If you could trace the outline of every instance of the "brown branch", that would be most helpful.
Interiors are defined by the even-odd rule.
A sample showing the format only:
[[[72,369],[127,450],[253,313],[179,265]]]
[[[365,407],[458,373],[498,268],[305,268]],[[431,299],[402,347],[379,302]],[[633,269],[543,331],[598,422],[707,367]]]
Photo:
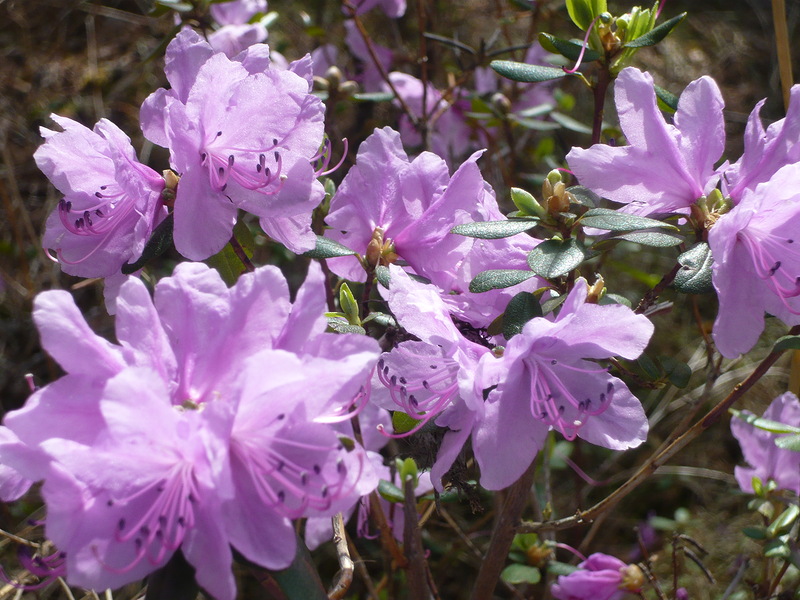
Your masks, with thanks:
[[[425,558],[418,521],[414,481],[413,477],[409,477],[403,482],[404,496],[404,527],[403,538],[405,554],[408,562],[407,569],[408,590],[411,600],[428,600],[430,594],[425,564]]]
[[[489,546],[471,594],[471,600],[483,600],[491,598],[505,563],[523,511],[528,500],[535,469],[534,460],[520,479],[509,487],[506,492],[506,498],[494,528]]]
[[[350,556],[345,531],[345,525],[341,511],[332,517],[333,535],[333,541],[335,545],[340,569],[335,577],[333,585],[328,593],[329,600],[340,600],[345,595],[353,581],[354,564]]]

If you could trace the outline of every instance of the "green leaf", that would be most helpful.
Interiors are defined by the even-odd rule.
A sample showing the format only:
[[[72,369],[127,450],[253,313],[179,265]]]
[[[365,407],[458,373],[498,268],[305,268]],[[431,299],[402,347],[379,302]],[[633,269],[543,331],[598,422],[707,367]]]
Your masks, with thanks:
[[[641,231],[625,232],[599,241],[602,242],[620,239],[642,245],[654,247],[670,247],[678,245],[686,241],[683,237],[675,233],[669,232],[649,230],[639,230]]]
[[[146,244],[140,258],[133,263],[126,263],[121,267],[121,272],[126,275],[132,274],[145,266],[148,262],[166,252],[173,244],[174,213],[169,213],[165,219],[156,227]]]
[[[661,356],[659,360],[671,384],[678,388],[684,388],[688,386],[692,374],[692,370],[689,365],[670,356]]]
[[[595,17],[599,14],[594,12],[596,8],[592,0],[566,0],[566,4],[569,15],[574,24],[584,31],[586,31]],[[599,12],[605,12],[604,8]]]
[[[560,54],[573,61],[577,61],[583,49],[583,45],[574,41],[561,39],[547,33],[541,32],[538,37],[541,45],[549,51]],[[587,47],[583,54],[583,62],[590,62],[595,61],[603,57],[600,53],[592,49]]]
[[[553,131],[563,128],[560,124],[555,122],[526,118],[522,118],[516,115],[510,114],[512,115],[508,115],[509,120],[518,125],[527,129],[538,131]]]
[[[564,241],[554,238],[543,242],[528,254],[528,264],[534,273],[548,279],[552,279],[565,274],[579,266],[586,259],[586,251],[577,240],[570,238]]]
[[[780,538],[769,541],[764,547],[764,556],[767,558],[780,558],[784,559],[789,557],[791,554],[791,549],[786,540]]]
[[[379,284],[388,289],[390,286],[391,277],[389,268],[383,265],[378,265],[375,269],[375,277]]]
[[[573,186],[565,190],[574,196],[577,203],[590,208],[595,208],[601,203],[601,197],[591,190],[583,186]]]
[[[707,293],[713,291],[712,278],[712,269],[713,259],[708,243],[700,242],[679,256],[677,260],[682,267],[676,274],[673,285],[680,293],[697,294]]]
[[[224,246],[222,250],[204,261],[208,265],[217,270],[225,283],[230,286],[234,285],[240,276],[248,270],[235,251],[232,245],[229,243]],[[233,234],[247,257],[252,259],[255,242],[249,229],[243,221],[238,221],[234,228]]]
[[[346,256],[356,255],[356,252],[337,242],[328,238],[321,236],[317,236],[315,249],[306,252],[302,255],[310,258],[323,259]]]
[[[510,193],[512,201],[521,212],[528,215],[536,215],[543,212],[543,208],[536,200],[534,196],[525,190],[520,188],[512,187]]]
[[[298,537],[295,557],[292,563],[287,569],[269,572],[285,595],[286,600],[328,600],[328,596],[322,583],[317,569],[303,540]]]
[[[544,316],[548,315],[561,305],[566,300],[567,294],[562,294],[562,295],[551,298],[542,303],[542,312]]]
[[[573,572],[578,570],[577,566],[557,561],[552,561],[547,564],[547,572],[553,575],[568,575]]]
[[[638,365],[644,372],[649,379],[654,381],[660,379],[662,374],[657,364],[646,354],[642,354],[636,361]]]
[[[370,93],[357,93],[352,96],[353,100],[360,102],[388,102],[394,100],[394,94],[390,92],[372,92]]]
[[[773,352],[788,350],[800,350],[800,336],[783,336],[776,341],[772,349]]]
[[[747,527],[742,529],[742,533],[747,537],[757,540],[762,540],[766,539],[766,529],[759,527]]]
[[[338,333],[353,333],[362,335],[366,335],[366,330],[360,326],[348,323],[345,319],[333,318],[328,318],[327,321],[328,326],[334,331]]]
[[[559,68],[536,65],[531,65],[521,62],[502,60],[495,60],[490,63],[490,67],[503,77],[516,81],[529,83],[547,81],[562,78],[567,76],[563,69]]]
[[[392,423],[395,433],[401,434],[409,432],[419,424],[418,420],[413,418],[402,411],[394,411],[392,414]]]
[[[536,567],[515,563],[506,567],[501,574],[501,579],[507,583],[513,585],[526,583],[531,584],[537,584],[541,579],[541,573]]]
[[[626,213],[616,210],[604,208],[594,208],[584,213],[580,220],[582,225],[606,230],[626,232],[652,228],[662,228],[666,229],[677,230],[678,228],[673,225],[656,220]]]
[[[743,421],[747,424],[770,433],[779,434],[800,434],[800,427],[799,427],[760,417],[751,413],[730,409],[735,417]]]
[[[800,506],[791,503],[767,528],[767,533],[768,537],[772,538],[789,533],[793,525],[800,515]]]
[[[488,291],[494,289],[500,289],[507,288],[527,280],[535,275],[534,272],[521,270],[488,270],[478,274],[470,283],[469,288],[470,292],[477,293]]]
[[[343,282],[340,288],[339,297],[340,306],[349,324],[356,326],[360,326],[361,325],[359,305],[346,282]]]
[[[571,131],[588,135],[592,133],[592,128],[589,126],[584,124],[569,116],[553,110],[550,114],[550,116],[553,120],[564,128]]]
[[[402,503],[404,500],[404,495],[401,489],[394,484],[386,480],[380,480],[378,486],[377,490],[381,497],[392,503]]]
[[[372,311],[362,320],[362,324],[367,323],[373,321],[377,324],[384,327],[396,327],[397,323],[393,316],[382,312],[376,311]]]
[[[780,448],[795,451],[800,453],[800,434],[795,435],[783,436],[777,438],[775,441],[775,445]]]
[[[638,48],[652,46],[661,41],[688,15],[685,12],[665,22],[633,40],[624,44],[623,47],[628,48]]]
[[[543,316],[541,305],[533,293],[523,291],[515,295],[509,302],[503,316],[503,328],[502,332],[504,337],[509,340],[515,335],[521,332],[525,324],[529,321],[534,318]]]
[[[514,220],[492,221],[466,223],[453,227],[450,232],[455,234],[482,239],[499,239],[513,236],[533,228],[538,224],[538,219],[524,219],[522,220]]]
[[[655,84],[654,87],[658,101],[663,104],[673,113],[677,110],[679,98],[678,96]]]

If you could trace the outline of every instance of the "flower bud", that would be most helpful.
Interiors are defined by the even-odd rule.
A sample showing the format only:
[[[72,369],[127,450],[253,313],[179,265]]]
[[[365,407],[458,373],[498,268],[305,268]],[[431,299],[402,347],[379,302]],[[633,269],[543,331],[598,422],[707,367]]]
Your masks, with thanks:
[[[631,564],[619,570],[622,577],[622,581],[619,587],[621,589],[635,593],[639,593],[645,582],[645,576],[640,567],[635,564]]]
[[[496,92],[491,98],[491,104],[499,114],[503,115],[507,115],[511,112],[512,106],[510,101],[505,95],[500,92]]]
[[[325,76],[326,81],[327,79],[329,90],[338,90],[341,83],[343,79],[343,75],[340,69],[334,65],[327,69]]]

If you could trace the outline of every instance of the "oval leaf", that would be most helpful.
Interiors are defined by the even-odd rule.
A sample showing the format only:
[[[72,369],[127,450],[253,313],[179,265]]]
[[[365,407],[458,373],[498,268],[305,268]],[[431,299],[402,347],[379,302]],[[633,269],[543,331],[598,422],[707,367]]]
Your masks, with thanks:
[[[302,255],[311,258],[322,259],[354,255],[358,253],[337,242],[328,238],[321,236],[317,236],[316,245],[315,249],[308,251]]]
[[[485,292],[494,289],[500,289],[507,288],[527,280],[535,275],[534,272],[521,270],[490,270],[479,273],[470,283],[469,291],[475,293]]]
[[[652,219],[605,208],[594,208],[584,213],[580,220],[583,225],[605,230],[626,232],[652,228],[662,228],[675,230],[679,229],[673,225]]]
[[[377,489],[378,493],[387,501],[393,503],[402,503],[404,500],[404,494],[400,488],[387,480],[380,480]]]
[[[654,28],[647,33],[623,45],[624,48],[638,48],[652,46],[663,40],[687,15],[686,11]]]
[[[543,316],[541,305],[533,294],[529,292],[520,292],[513,297],[509,303],[503,316],[503,325],[502,332],[504,337],[509,340],[515,335],[521,332],[527,322],[534,318]]]
[[[658,100],[666,106],[673,113],[677,111],[679,97],[665,89],[657,85],[654,85],[654,89]]]
[[[712,278],[712,268],[713,260],[710,249],[707,243],[701,242],[679,256],[677,260],[682,267],[676,274],[673,285],[679,292],[695,294],[707,293],[713,291]]]
[[[775,444],[780,448],[800,452],[800,434],[797,435],[785,436],[780,437],[775,440]]]
[[[800,350],[800,336],[783,336],[777,340],[773,347],[772,351],[777,352],[792,349],[796,350]]]
[[[570,40],[566,40],[559,38],[547,33],[541,32],[539,35],[540,44],[546,49],[552,52],[557,53],[573,61],[577,61],[581,54],[581,52],[584,48],[582,44]],[[583,53],[583,62],[590,62],[595,61],[601,58],[601,54],[587,46]]]
[[[627,232],[604,239],[603,241],[620,239],[646,246],[657,247],[670,247],[678,245],[686,241],[683,237],[677,234],[669,232],[648,230],[639,230],[641,231]]]
[[[573,195],[577,203],[590,208],[595,208],[601,203],[601,197],[590,189],[583,186],[573,186],[565,190]]]
[[[521,62],[501,60],[495,60],[490,63],[490,67],[502,76],[515,81],[531,83],[551,80],[566,77],[567,73],[565,73],[563,69],[559,68],[536,65],[531,65]]]
[[[506,567],[501,574],[501,579],[506,582],[512,585],[527,583],[530,584],[537,584],[541,579],[541,574],[538,568],[523,564],[515,563]]]
[[[451,229],[451,233],[471,237],[483,239],[497,239],[509,237],[531,229],[537,225],[539,219],[526,219],[522,220],[513,220],[491,221],[467,223],[456,226]]]
[[[567,273],[581,264],[586,256],[586,251],[575,239],[570,238],[566,240],[551,239],[541,243],[528,254],[528,263],[534,273],[548,279],[558,277]]]

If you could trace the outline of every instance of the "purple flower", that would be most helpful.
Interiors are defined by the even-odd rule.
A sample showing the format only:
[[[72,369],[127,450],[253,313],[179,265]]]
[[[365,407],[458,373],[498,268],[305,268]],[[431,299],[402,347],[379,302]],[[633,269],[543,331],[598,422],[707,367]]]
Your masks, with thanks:
[[[749,116],[744,137],[744,151],[742,157],[732,165],[724,165],[721,169],[724,194],[736,203],[741,200],[746,189],[754,190],[759,184],[767,182],[785,165],[800,162],[800,85],[794,85],[791,90],[791,97],[786,117],[773,123],[765,130],[760,118],[760,111],[767,99],[759,101]]]
[[[780,448],[775,445],[777,435],[748,424],[738,418],[732,418],[731,423],[731,431],[739,442],[745,459],[752,467],[735,467],[735,475],[741,489],[747,493],[753,493],[753,479],[757,477],[765,486],[769,480],[774,481],[779,489],[792,491],[800,496],[800,452]],[[775,398],[762,416],[765,419],[796,426],[800,423],[800,402],[794,394],[788,392]]]
[[[437,289],[433,286],[414,282],[400,267],[390,266],[391,282],[388,290],[381,290],[398,322],[408,332],[419,340],[402,342],[389,352],[382,355],[378,363],[378,379],[386,389],[373,389],[373,400],[385,409],[400,410],[419,422],[411,431],[416,431],[432,419],[437,426],[448,428],[431,471],[431,478],[437,489],[441,489],[441,479],[453,464],[476,422],[481,419],[483,412],[482,388],[479,384],[482,360],[491,353],[490,347],[470,340],[461,333],[454,323]]]
[[[3,464],[32,479],[44,479],[43,494],[48,507],[47,534],[66,554],[69,582],[91,588],[116,587],[139,578],[165,564],[179,547],[196,570],[198,583],[219,600],[235,598],[230,545],[257,564],[274,569],[287,568],[295,554],[295,540],[291,518],[330,515],[349,506],[378,483],[361,447],[347,449],[332,423],[346,419],[357,398],[362,397],[379,352],[376,341],[363,336],[325,334],[323,274],[314,264],[292,305],[285,280],[276,267],[264,267],[241,277],[233,288],[227,288],[216,271],[201,264],[184,263],[157,284],[154,302],[142,282],[131,278],[119,292],[115,345],[92,333],[67,292],[45,292],[36,297],[34,315],[44,346],[68,374],[34,393],[24,408],[7,414],[5,424],[14,436],[4,436],[0,451]]]
[[[469,283],[480,271],[496,268],[527,268],[526,256],[537,242],[528,236],[497,240],[479,240],[449,233],[452,228],[461,223],[502,219],[493,191],[484,180],[476,163],[481,153],[473,154],[451,177],[444,161],[433,153],[424,152],[410,162],[402,147],[399,134],[390,128],[377,129],[360,147],[356,164],[348,173],[331,202],[331,210],[326,220],[330,228],[326,235],[365,256],[375,264],[387,264],[399,257],[407,262],[412,271],[429,279],[448,294],[447,300],[466,321],[483,328],[503,310],[516,289],[494,291],[483,294],[469,294]],[[329,260],[332,271],[348,280],[363,281],[366,275],[360,263],[353,256]]]
[[[266,13],[268,5],[266,0],[234,0],[210,5],[211,16],[222,26],[208,35],[208,42],[215,51],[223,53],[232,58],[250,46],[264,41],[269,36],[266,27],[260,22],[250,23],[252,18],[259,13]]]
[[[397,93],[404,101],[416,118],[422,118],[424,99],[425,112],[431,131],[431,151],[445,158],[449,163],[464,155],[475,146],[470,140],[472,129],[466,122],[464,113],[470,110],[469,100],[459,101],[460,89],[451,91],[456,100],[450,103],[444,99],[441,92],[430,83],[424,86],[421,80],[403,72],[391,72],[389,77]],[[423,145],[423,141],[418,131],[406,114],[402,114],[399,127],[404,143],[411,147],[419,147]]]
[[[356,14],[360,15],[365,13],[377,6],[381,8],[386,15],[392,18],[398,18],[404,15],[406,10],[406,0],[352,0],[352,4],[356,9]]]
[[[385,91],[386,85],[378,69],[375,64],[364,40],[353,21],[349,20],[344,23],[346,31],[345,42],[351,52],[363,65],[362,70],[353,78],[360,83],[363,90],[369,92]],[[393,51],[389,48],[373,43],[373,48],[378,59],[385,72],[389,73],[393,60]]]
[[[324,106],[312,93],[305,71],[310,75],[310,65],[298,64],[303,74],[271,67],[269,59],[269,49],[262,45],[252,46],[232,61],[223,54],[214,54],[210,46],[193,31],[186,29],[180,32],[167,49],[166,72],[173,89],[157,91],[146,100],[141,111],[142,128],[148,139],[170,149],[172,166],[181,176],[175,200],[175,247],[185,256],[199,261],[218,252],[229,241],[239,208],[258,215],[265,231],[298,253],[313,248],[315,239],[310,227],[310,214],[325,194],[310,162],[316,159],[322,142]]]
[[[713,331],[716,346],[723,356],[733,358],[750,350],[756,342],[764,327],[764,312],[770,313],[789,325],[800,324],[800,240],[796,224],[800,214],[800,196],[797,191],[800,184],[800,164],[791,164],[780,169],[767,182],[759,184],[755,189],[743,187],[740,201],[731,211],[721,216],[708,232],[708,241],[714,258],[713,271],[713,283],[719,297],[719,309]]]
[[[638,446],[645,440],[648,429],[647,418],[638,399],[629,391],[625,383],[594,362],[614,356],[635,359],[643,352],[653,332],[653,326],[647,318],[622,305],[598,305],[585,303],[588,286],[582,277],[576,283],[555,319],[535,318],[527,323],[522,332],[510,339],[501,358],[486,365],[482,385],[485,389],[496,384],[485,404],[485,412],[473,435],[473,449],[481,470],[481,485],[488,489],[502,489],[517,480],[531,463],[552,427],[568,439],[579,437],[594,444],[617,450]]]
[[[135,261],[140,255],[154,228],[167,215],[160,197],[165,185],[164,179],[148,167],[139,163],[128,137],[113,123],[102,118],[92,131],[68,118],[52,115],[52,119],[64,129],[60,132],[41,128],[45,143],[33,154],[38,166],[64,195],[57,208],[48,218],[43,241],[44,247],[55,251],[57,259],[66,273],[83,277],[109,277],[119,274],[124,263]]]
[[[595,553],[579,564],[577,570],[567,575],[559,576],[557,582],[551,586],[551,594],[558,600],[620,600],[627,592],[638,593],[644,582],[644,576],[637,565],[627,565],[620,560],[612,556],[600,553]]]
[[[624,211],[643,215],[674,212],[687,213],[689,207],[716,187],[719,177],[714,168],[724,149],[725,136],[722,110],[724,104],[715,82],[710,77],[703,77],[690,83],[681,95],[673,125],[666,123],[657,105],[652,76],[630,67],[621,72],[615,83],[616,102],[620,123],[629,145],[620,147],[597,144],[588,149],[573,148],[567,156],[568,165],[581,183],[606,198],[626,205]]]

